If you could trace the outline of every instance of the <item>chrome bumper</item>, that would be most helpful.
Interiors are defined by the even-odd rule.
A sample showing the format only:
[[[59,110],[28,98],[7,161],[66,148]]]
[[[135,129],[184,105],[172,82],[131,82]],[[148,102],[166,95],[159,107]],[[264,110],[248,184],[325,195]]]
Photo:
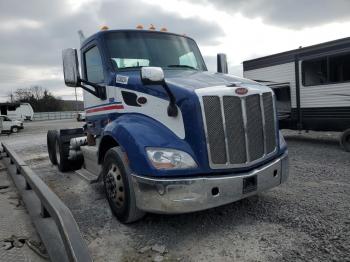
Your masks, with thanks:
[[[277,186],[287,180],[288,176],[288,154],[286,151],[282,156],[263,166],[246,173],[234,175],[228,175],[215,177],[211,176],[191,178],[176,178],[172,179],[162,178],[157,179],[138,176],[133,174],[132,181],[136,199],[136,204],[138,208],[144,211],[156,213],[165,213],[169,214],[184,213],[202,210],[227,204],[258,193]],[[256,190],[248,193],[243,193],[243,179],[256,176]]]

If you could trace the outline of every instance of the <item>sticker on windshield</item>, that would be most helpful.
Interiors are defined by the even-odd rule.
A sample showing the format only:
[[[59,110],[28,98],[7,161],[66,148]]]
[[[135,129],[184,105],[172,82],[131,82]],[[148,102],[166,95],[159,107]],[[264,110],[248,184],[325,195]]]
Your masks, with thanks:
[[[116,83],[125,84],[125,86],[128,82],[128,76],[118,75],[116,75]]]

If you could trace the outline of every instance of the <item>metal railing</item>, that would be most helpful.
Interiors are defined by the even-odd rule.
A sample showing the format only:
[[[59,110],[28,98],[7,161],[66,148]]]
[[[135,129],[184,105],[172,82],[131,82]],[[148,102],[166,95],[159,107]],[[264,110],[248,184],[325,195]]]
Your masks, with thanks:
[[[68,208],[59,198],[40,178],[17,154],[14,150],[9,147],[6,143],[2,143],[3,151],[5,155],[4,161],[13,180],[19,192],[31,218],[46,248],[51,261],[92,261],[86,244],[82,237],[77,224],[71,212]]]
[[[76,118],[77,114],[77,112],[75,111],[58,111],[56,112],[35,112],[33,118],[34,121],[53,120],[67,119],[71,119]]]

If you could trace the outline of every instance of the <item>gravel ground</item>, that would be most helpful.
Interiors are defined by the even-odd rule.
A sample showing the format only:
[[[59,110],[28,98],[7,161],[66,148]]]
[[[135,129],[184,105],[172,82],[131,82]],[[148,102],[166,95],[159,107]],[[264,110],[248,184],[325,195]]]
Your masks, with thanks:
[[[88,244],[95,261],[277,261],[350,261],[350,154],[343,151],[338,144],[339,133],[313,132],[299,134],[294,131],[283,130],[289,147],[290,165],[290,177],[287,183],[259,195],[218,208],[190,214],[172,216],[148,214],[141,222],[126,226],[119,223],[111,214],[101,185],[89,185],[74,173],[60,173],[50,165],[46,151],[46,129],[80,126],[81,123],[70,121],[49,121],[51,122],[29,123],[20,134],[0,137],[1,141],[8,141],[71,209]]]

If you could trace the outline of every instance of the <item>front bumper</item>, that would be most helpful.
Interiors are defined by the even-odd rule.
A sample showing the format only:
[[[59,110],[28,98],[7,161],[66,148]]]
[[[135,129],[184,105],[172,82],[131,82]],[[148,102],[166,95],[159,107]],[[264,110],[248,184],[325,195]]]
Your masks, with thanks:
[[[164,213],[169,214],[184,213],[202,210],[227,204],[258,193],[277,186],[286,181],[288,177],[288,152],[286,151],[282,156],[268,163],[263,166],[245,173],[221,176],[216,177],[212,176],[189,178],[150,178],[132,175],[132,181],[136,199],[136,204],[138,208],[144,211],[156,213]],[[256,190],[248,193],[243,193],[243,180],[256,175]]]

